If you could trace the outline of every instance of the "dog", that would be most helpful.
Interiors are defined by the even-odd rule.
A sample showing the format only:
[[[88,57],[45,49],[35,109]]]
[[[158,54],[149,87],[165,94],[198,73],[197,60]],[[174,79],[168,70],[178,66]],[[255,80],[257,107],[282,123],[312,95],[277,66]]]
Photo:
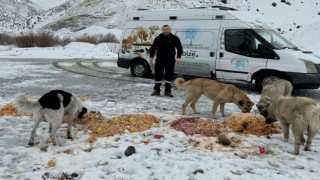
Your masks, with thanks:
[[[54,90],[45,94],[37,101],[32,101],[28,100],[24,94],[18,94],[14,99],[13,103],[20,111],[28,113],[32,113],[33,115],[34,126],[32,130],[30,139],[28,143],[30,146],[34,145],[34,139],[36,134],[36,130],[40,122],[44,121],[45,122],[49,122],[50,126],[48,131],[51,132],[50,137],[54,146],[57,144],[55,135],[57,130],[61,125],[63,116],[67,114],[68,120],[68,126],[67,137],[72,140],[72,123],[75,117],[81,119],[86,112],[87,112],[87,108],[84,107],[81,101],[75,94],[71,93],[61,90]]]
[[[159,32],[160,28],[159,26],[150,26],[149,29],[150,30],[149,34],[149,38],[150,42],[153,42],[156,36],[157,37],[158,36],[160,31]]]
[[[299,154],[300,145],[305,143],[303,135],[304,131],[308,130],[308,137],[306,145],[305,150],[309,151],[311,146],[312,140],[316,133],[320,131],[320,108],[316,107],[316,101],[310,98],[304,97],[280,97],[268,106],[267,111],[263,113],[266,118],[277,119],[280,123],[282,127],[283,134],[285,143],[289,141],[289,127],[292,123],[292,129],[295,141],[294,150],[294,154],[297,155]]]
[[[256,106],[261,115],[262,115],[262,113],[266,111],[267,105],[269,106],[271,102],[275,101],[278,97],[283,96],[291,96],[291,95],[293,88],[292,84],[288,81],[283,79],[280,79],[275,81],[271,84],[265,85],[262,90],[260,99]],[[270,121],[266,121],[266,123],[270,124],[274,122],[276,121],[274,121],[268,122]]]
[[[175,85],[179,88],[186,88],[186,99],[182,106],[182,114],[185,115],[186,113],[186,109],[187,105],[191,102],[191,107],[194,113],[197,113],[195,106],[202,93],[209,98],[214,101],[213,104],[211,114],[212,118],[214,118],[218,107],[220,104],[220,111],[223,117],[225,116],[224,111],[224,107],[225,103],[230,103],[230,102],[235,104],[240,108],[243,113],[249,113],[252,108],[254,104],[244,92],[239,89],[235,86],[230,84],[219,83],[218,81],[202,78],[197,78],[192,80],[186,81],[182,78],[175,78]]]

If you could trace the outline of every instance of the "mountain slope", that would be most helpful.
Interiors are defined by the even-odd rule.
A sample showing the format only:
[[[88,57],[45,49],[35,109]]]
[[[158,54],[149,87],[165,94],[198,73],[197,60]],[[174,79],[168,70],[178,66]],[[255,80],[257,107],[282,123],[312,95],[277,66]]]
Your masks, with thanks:
[[[320,23],[320,2],[316,0],[229,0],[225,1],[221,0],[156,0],[133,0],[129,1],[121,0],[69,0],[62,4],[53,8],[46,10],[41,9],[29,0],[17,0],[13,1],[7,0],[0,0],[0,23],[2,32],[18,33],[22,31],[39,30],[45,30],[58,31],[67,29],[68,31],[75,32],[93,26],[98,26],[110,29],[122,29],[128,12],[138,9],[184,9],[198,7],[210,7],[214,5],[223,5],[235,8],[252,13],[253,16],[268,25],[277,30],[288,38],[294,41],[299,42],[295,37],[302,38],[304,29],[320,28],[315,24]],[[317,38],[319,36],[315,33]]]

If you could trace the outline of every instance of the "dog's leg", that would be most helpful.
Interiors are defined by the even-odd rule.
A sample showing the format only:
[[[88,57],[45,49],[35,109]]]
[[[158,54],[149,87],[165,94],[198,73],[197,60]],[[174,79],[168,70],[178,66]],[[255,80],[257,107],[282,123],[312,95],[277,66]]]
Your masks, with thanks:
[[[301,141],[300,139],[303,134],[303,132],[300,127],[296,127],[298,126],[294,124],[293,123],[292,128],[295,141],[294,148],[294,154],[297,155],[299,154],[300,149]]]
[[[216,100],[213,102],[213,104],[211,113],[211,117],[214,118],[215,118],[216,111],[220,103]]]
[[[182,105],[182,115],[186,115],[186,109],[188,105],[193,99],[192,95],[191,97],[191,92],[189,95],[187,92],[187,96],[185,101]]]
[[[50,137],[54,146],[55,145],[57,144],[56,139],[56,133],[58,129],[59,125],[58,127],[58,123],[54,123],[52,126],[52,130],[50,134]]]
[[[72,133],[73,135],[72,130],[72,123],[74,119],[74,116],[73,115],[69,115],[68,118],[68,126],[67,137],[68,139],[72,139]]]
[[[28,143],[28,145],[32,146],[33,144],[34,146],[34,139],[36,134],[36,130],[41,121],[40,119],[36,118],[35,114],[33,117],[34,121],[34,126],[32,130],[30,139]]]
[[[220,103],[220,110],[222,117],[225,117],[224,111],[225,103]]]
[[[284,139],[285,142],[288,142],[289,138],[289,124],[285,123],[286,122],[282,122],[280,123],[282,128]]]
[[[45,117],[47,120],[51,125],[52,129],[50,135],[50,137],[52,141],[53,145],[57,145],[56,137],[56,133],[62,122],[63,115],[63,111],[60,110],[60,112],[58,112],[53,116],[49,114],[46,116]]]
[[[307,142],[305,146],[304,150],[309,151],[311,151],[311,147],[312,141],[314,137],[316,134],[317,133],[311,130],[310,129],[309,127],[308,131],[308,135]]]
[[[50,122],[49,124],[49,133],[53,132],[52,131],[52,126]]]
[[[50,134],[50,137],[52,141],[53,145],[57,145],[56,137],[56,133],[61,124],[61,117],[59,121],[58,117],[53,123],[52,126],[52,130]]]
[[[194,98],[191,104],[191,107],[193,111],[195,114],[199,114],[196,110],[195,106],[201,96],[201,94],[200,94]]]

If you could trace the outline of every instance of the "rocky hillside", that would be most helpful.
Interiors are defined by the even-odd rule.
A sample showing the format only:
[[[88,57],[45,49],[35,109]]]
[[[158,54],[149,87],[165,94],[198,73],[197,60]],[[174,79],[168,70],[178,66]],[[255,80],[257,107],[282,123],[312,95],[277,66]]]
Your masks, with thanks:
[[[241,10],[250,12],[259,19],[267,24],[283,33],[292,32],[302,27],[306,27],[310,24],[320,22],[320,2],[316,0],[227,0],[137,0],[69,0],[65,3],[45,11],[41,9],[35,4],[28,0],[0,0],[2,2],[0,5],[0,30],[3,32],[18,32],[30,30],[46,29],[48,30],[57,31],[65,28],[73,32],[78,31],[91,26],[98,26],[113,29],[113,28],[120,29],[122,28],[125,20],[126,14],[130,11],[138,9],[175,9],[201,7],[210,7],[214,5],[223,5],[236,8]]]

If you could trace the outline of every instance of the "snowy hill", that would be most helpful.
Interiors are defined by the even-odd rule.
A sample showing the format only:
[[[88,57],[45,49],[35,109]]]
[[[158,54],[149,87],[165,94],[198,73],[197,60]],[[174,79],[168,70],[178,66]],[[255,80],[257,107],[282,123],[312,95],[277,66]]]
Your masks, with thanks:
[[[174,0],[170,1],[164,0],[133,0],[129,1],[109,0],[60,0],[56,1],[44,0],[19,0],[13,1],[5,0],[1,0],[0,11],[0,20],[2,32],[19,33],[17,32],[44,29],[58,32],[67,30],[71,32],[79,31],[92,26],[97,26],[109,29],[121,29],[124,24],[125,18],[128,12],[134,10],[141,8],[148,9],[184,9],[198,7],[210,7],[214,5],[223,5],[236,8],[242,11],[250,12],[256,18],[277,30],[293,42],[300,44],[306,42],[304,45],[313,50],[318,49],[319,42],[308,44],[309,40],[320,39],[320,35],[314,33],[310,38],[306,32],[319,30],[320,16],[320,3],[316,0],[229,0],[225,1],[217,0]],[[318,45],[317,47],[313,48],[314,45]]]

